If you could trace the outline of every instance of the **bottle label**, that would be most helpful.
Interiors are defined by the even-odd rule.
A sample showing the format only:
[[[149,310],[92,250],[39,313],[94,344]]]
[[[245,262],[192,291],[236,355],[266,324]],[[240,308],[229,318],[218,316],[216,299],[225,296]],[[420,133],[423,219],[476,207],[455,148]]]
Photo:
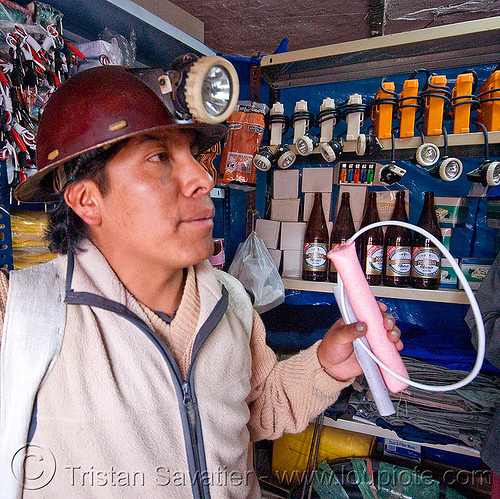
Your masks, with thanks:
[[[330,263],[330,272],[337,272],[334,264],[331,260]],[[336,249],[340,247],[343,243],[336,243],[331,246],[331,249]]]
[[[433,247],[414,247],[412,251],[412,277],[431,278],[440,278],[441,254],[437,248]]]
[[[398,246],[387,247],[386,276],[408,277],[411,273],[411,269],[412,255],[410,247]]]
[[[383,246],[379,245],[367,245],[366,262],[365,268],[366,270],[366,275],[381,275],[383,267]]]
[[[313,243],[305,243],[304,248],[303,257],[303,270],[308,271],[326,271],[327,263],[327,249],[326,245],[322,243],[315,242]]]

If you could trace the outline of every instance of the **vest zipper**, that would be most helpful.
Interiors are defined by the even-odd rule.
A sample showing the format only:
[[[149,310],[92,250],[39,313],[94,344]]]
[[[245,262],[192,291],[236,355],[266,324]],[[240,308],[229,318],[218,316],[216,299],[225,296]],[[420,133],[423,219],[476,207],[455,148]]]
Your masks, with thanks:
[[[200,459],[198,444],[197,428],[198,412],[193,401],[191,390],[191,386],[187,380],[182,383],[183,400],[184,408],[186,412],[189,430],[189,433],[191,444],[193,451],[193,455],[195,471],[195,476],[191,476],[192,483],[192,487],[196,487],[201,498],[205,497],[202,484],[203,477],[201,476],[202,470]]]
[[[180,406],[181,417],[192,489],[194,499],[210,499],[210,492],[204,476],[206,472],[206,463],[204,451],[204,445],[198,408],[195,393],[192,388],[194,381],[194,371],[193,367],[198,353],[205,341],[220,321],[227,308],[228,302],[228,292],[222,285],[222,297],[215,306],[209,317],[200,329],[193,348],[191,363],[188,373],[188,380],[183,381],[180,371],[171,352],[154,331],[139,317],[121,304],[92,293],[82,292],[75,292],[71,287],[73,267],[74,265],[73,254],[68,252],[68,266],[66,280],[66,304],[83,305],[99,308],[115,313],[131,322],[147,335],[161,353],[169,368]]]

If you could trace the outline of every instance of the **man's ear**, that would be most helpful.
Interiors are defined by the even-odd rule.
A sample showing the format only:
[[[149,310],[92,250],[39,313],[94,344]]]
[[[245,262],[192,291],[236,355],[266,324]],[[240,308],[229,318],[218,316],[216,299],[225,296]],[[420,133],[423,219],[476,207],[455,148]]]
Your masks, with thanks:
[[[64,198],[67,205],[88,225],[99,225],[101,222],[100,205],[99,203],[102,197],[97,186],[93,181],[86,179],[69,184],[67,187],[64,194]]]

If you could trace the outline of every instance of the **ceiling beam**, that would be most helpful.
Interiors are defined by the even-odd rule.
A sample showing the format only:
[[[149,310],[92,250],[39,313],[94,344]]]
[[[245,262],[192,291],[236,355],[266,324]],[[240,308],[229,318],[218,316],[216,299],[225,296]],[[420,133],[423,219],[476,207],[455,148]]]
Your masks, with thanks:
[[[369,0],[369,13],[370,35],[372,37],[380,36],[384,35],[384,32],[386,24],[386,0]]]

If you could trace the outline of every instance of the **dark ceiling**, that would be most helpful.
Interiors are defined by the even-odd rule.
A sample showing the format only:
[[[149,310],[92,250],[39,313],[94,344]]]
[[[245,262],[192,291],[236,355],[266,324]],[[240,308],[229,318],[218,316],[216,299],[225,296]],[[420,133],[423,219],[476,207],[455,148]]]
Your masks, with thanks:
[[[457,0],[445,3],[437,0],[346,0],[254,0],[250,1],[240,0],[170,0],[175,4],[203,22],[205,30],[205,45],[222,54],[239,55],[247,57],[273,53],[284,38],[289,38],[288,51],[308,48],[371,37],[372,30],[376,34],[389,34],[496,16],[500,16],[500,0]]]

